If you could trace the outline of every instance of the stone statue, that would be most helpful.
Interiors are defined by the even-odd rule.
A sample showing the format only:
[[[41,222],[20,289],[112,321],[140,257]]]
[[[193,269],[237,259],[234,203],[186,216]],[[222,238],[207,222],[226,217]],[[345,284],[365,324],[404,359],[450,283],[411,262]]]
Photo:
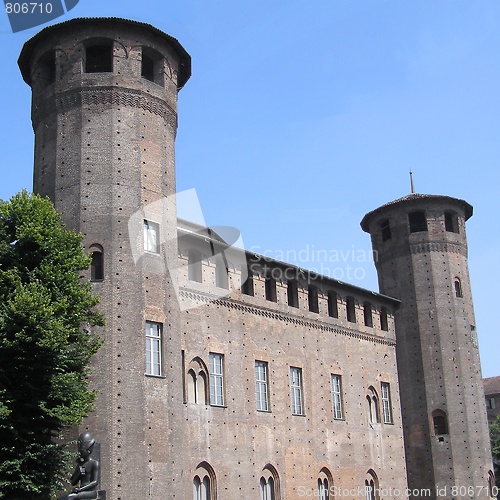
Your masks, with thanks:
[[[74,487],[72,491],[58,498],[59,500],[99,499],[99,490],[98,492],[99,482],[99,461],[91,457],[91,455],[95,442],[95,438],[88,432],[80,434],[77,442],[78,446],[79,455],[75,469],[71,477],[71,483]]]

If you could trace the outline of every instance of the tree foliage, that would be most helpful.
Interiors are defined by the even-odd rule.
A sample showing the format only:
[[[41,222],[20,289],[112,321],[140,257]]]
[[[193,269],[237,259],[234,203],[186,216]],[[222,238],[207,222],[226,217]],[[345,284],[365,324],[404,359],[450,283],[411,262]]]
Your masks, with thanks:
[[[97,334],[90,331],[90,327],[103,324],[103,317],[93,309],[99,300],[92,295],[91,284],[81,278],[79,272],[89,267],[90,260],[83,251],[82,236],[66,229],[50,201],[41,197],[22,192],[7,202],[0,200],[0,499],[47,499],[60,487],[66,456],[64,448],[57,439],[64,427],[79,424],[84,416],[91,410],[96,394],[88,388],[89,360],[102,344]]]
[[[490,425],[490,434],[492,453],[493,457],[494,457],[500,461],[500,415],[498,415],[494,421]]]

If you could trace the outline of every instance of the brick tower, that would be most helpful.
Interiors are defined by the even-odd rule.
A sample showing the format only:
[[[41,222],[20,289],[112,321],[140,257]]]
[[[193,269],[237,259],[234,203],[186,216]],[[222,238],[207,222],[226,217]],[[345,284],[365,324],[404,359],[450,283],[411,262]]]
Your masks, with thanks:
[[[84,423],[101,443],[102,469],[101,487],[107,490],[109,498],[117,500],[161,497],[160,492],[154,493],[159,477],[174,478],[183,471],[177,470],[172,457],[182,446],[182,433],[170,431],[179,428],[179,412],[170,412],[166,403],[182,391],[178,377],[166,377],[163,384],[153,387],[158,359],[148,358],[145,378],[144,353],[144,333],[145,317],[149,319],[147,337],[153,348],[163,330],[178,329],[179,316],[177,302],[173,299],[172,280],[168,271],[158,273],[170,255],[177,259],[175,202],[152,214],[144,213],[144,207],[175,193],[174,144],[177,126],[177,93],[190,77],[190,57],[177,40],[147,24],[120,19],[75,19],[46,28],[25,44],[18,63],[24,79],[32,88],[32,121],[35,134],[34,191],[51,198],[67,225],[83,234],[86,251],[94,256],[90,275],[107,321],[104,331],[105,344],[97,355],[93,369],[94,384],[100,390],[96,410]],[[176,337],[164,331],[162,351],[165,364],[178,364],[181,350]],[[142,254],[135,255],[130,233],[145,241]],[[160,458],[151,451],[156,442],[163,452]]]
[[[488,480],[492,465],[484,399],[482,392],[480,364],[467,260],[467,246],[465,223],[472,214],[472,207],[467,202],[446,196],[411,194],[368,213],[361,222],[362,229],[371,234],[373,248],[377,256],[376,264],[381,293],[398,298],[403,302],[395,314],[396,328],[396,345],[409,489],[430,488],[436,499],[436,488],[440,488],[438,496],[448,498],[486,498],[488,494]],[[453,485],[461,489],[452,490]]]

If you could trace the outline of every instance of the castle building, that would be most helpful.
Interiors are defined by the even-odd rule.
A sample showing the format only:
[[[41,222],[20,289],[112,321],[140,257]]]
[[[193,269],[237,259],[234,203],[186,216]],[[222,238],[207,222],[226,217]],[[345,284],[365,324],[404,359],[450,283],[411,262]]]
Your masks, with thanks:
[[[32,119],[35,136],[34,191],[50,197],[68,226],[81,232],[93,264],[88,272],[107,322],[102,332],[105,343],[94,359],[92,380],[99,393],[96,406],[82,426],[94,432],[101,444],[102,486],[112,500],[177,499],[243,499],[356,498],[378,499],[415,497],[486,498],[491,495],[492,469],[467,267],[465,221],[473,212],[467,202],[444,196],[411,195],[366,214],[361,226],[373,236],[381,294],[347,284],[260,255],[236,250],[222,233],[176,218],[174,147],[177,123],[177,94],[190,77],[190,57],[177,40],[147,24],[121,19],[74,19],[44,29],[25,44],[18,61],[24,79],[32,88]],[[475,487],[474,493],[451,493],[451,486]],[[446,495],[438,495],[436,487],[449,487]]]

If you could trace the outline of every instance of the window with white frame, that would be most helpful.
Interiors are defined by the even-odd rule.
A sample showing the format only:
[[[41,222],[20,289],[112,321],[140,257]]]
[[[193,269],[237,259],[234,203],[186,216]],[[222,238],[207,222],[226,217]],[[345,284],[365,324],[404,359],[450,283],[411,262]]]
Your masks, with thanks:
[[[340,420],[343,419],[342,397],[341,376],[339,375],[332,375],[331,381],[332,383],[332,395],[333,411],[334,419]]]
[[[319,478],[318,481],[318,499],[321,500],[329,500],[329,489],[328,482],[327,478]]]
[[[268,363],[261,361],[255,361],[255,373],[256,395],[257,411],[269,411],[268,384]]]
[[[272,477],[268,477],[267,479],[263,477],[261,477],[260,482],[260,500],[273,500],[275,499],[274,490],[274,481]]]
[[[393,423],[392,418],[391,398],[390,395],[390,384],[388,383],[382,382],[381,385],[382,404],[383,414],[383,419],[384,423],[389,424]]]
[[[144,251],[152,253],[159,253],[159,224],[146,220],[144,220]]]
[[[302,368],[292,367],[290,369],[291,402],[292,410],[292,415],[304,415],[302,387]]]
[[[146,374],[148,375],[161,376],[161,345],[162,325],[159,323],[147,321],[146,324]]]
[[[223,360],[224,356],[221,354],[214,353],[210,353],[209,357],[210,361],[210,404],[216,406],[224,406],[224,401]]]

